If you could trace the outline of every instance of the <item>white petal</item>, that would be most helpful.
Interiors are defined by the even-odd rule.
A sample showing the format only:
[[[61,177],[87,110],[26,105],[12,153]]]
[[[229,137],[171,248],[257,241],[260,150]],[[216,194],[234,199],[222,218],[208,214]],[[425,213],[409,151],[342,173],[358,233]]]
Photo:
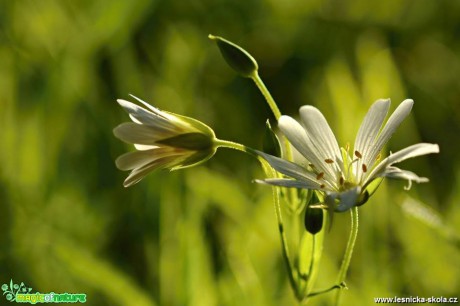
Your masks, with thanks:
[[[299,188],[308,189],[316,189],[314,190],[320,189],[320,185],[314,182],[310,182],[297,180],[287,179],[266,179],[264,180],[256,180],[254,181],[258,183],[271,185],[285,187]]]
[[[428,180],[430,179],[424,177],[420,177],[416,174],[413,172],[405,170],[400,169],[396,167],[388,167],[380,176],[385,177],[393,179],[402,179],[410,181],[414,181],[418,183],[422,183],[430,181]]]
[[[138,122],[146,124],[156,124],[156,122],[161,121],[168,122],[168,120],[160,115],[152,112],[141,107],[131,102],[121,99],[117,99],[117,101],[130,115],[130,117],[136,119]]]
[[[270,165],[272,167],[277,171],[285,175],[293,178],[298,180],[305,181],[317,184],[316,180],[316,176],[312,173],[309,172],[304,168],[297,164],[277,157],[258,151],[256,151],[259,155],[265,159]]]
[[[147,145],[155,145],[156,141],[167,138],[175,136],[177,134],[173,131],[169,130],[151,126],[147,125],[143,125],[130,122],[125,122],[116,127],[113,131],[115,136],[123,141],[129,143],[133,143]]]
[[[439,153],[439,146],[436,144],[423,143],[419,143],[408,147],[397,152],[392,154],[380,162],[369,174],[364,184],[363,185],[365,186],[377,177],[381,176],[386,169],[393,164],[401,162],[407,159],[433,153]]]
[[[144,167],[134,169],[125,180],[123,184],[124,187],[128,187],[133,185],[137,183],[145,177],[146,175],[155,170],[172,167],[175,163],[176,157],[172,156],[168,156],[156,160],[150,163],[143,166]]]
[[[152,112],[158,115],[159,116],[166,118],[168,118],[168,116],[162,112],[162,111],[157,108],[154,107],[148,103],[137,97],[131,94],[129,95],[141,103],[146,107]]]
[[[343,172],[343,164],[339,147],[336,138],[322,113],[315,107],[308,105],[300,107],[300,113],[304,126],[311,141],[321,156],[322,154],[323,164],[325,159],[331,159],[334,161],[339,161],[339,167]]]
[[[150,145],[134,144],[134,147],[138,150],[144,151],[145,150],[149,150],[151,149],[158,148],[158,146]]]
[[[278,125],[280,129],[294,147],[311,163],[315,166],[318,171],[325,173],[328,177],[328,181],[335,181],[335,174],[331,167],[325,165],[324,156],[319,153],[314,146],[311,141],[303,127],[295,120],[288,116],[281,116],[278,122]]]
[[[149,163],[161,158],[168,156],[179,156],[184,154],[184,152],[179,152],[171,148],[165,147],[160,148],[156,148],[148,150],[142,151],[138,151],[126,153],[117,158],[115,162],[118,169],[123,170],[130,170],[142,167]]]
[[[423,143],[419,143],[408,147],[390,155],[387,157],[389,165],[401,162],[407,159],[424,155],[435,153],[439,153],[439,146],[436,144]]]
[[[148,103],[137,97],[131,94],[129,95],[141,103],[148,108],[152,112],[160,117],[162,117],[168,121],[172,122],[172,124],[179,126],[186,129],[186,128],[190,126],[179,118],[182,117],[172,113],[164,111],[162,111],[159,109],[154,107]]]
[[[385,118],[386,118],[390,105],[390,99],[380,99],[375,102],[370,108],[365,117],[358,131],[355,142],[354,150],[359,152],[365,160],[362,162],[368,165],[371,161],[366,158],[369,157],[369,149],[373,146],[376,139],[382,127]]]
[[[370,169],[373,165],[373,162],[383,147],[389,140],[401,123],[407,116],[410,112],[412,108],[414,102],[410,99],[406,99],[400,104],[390,117],[378,137],[374,145],[370,149],[365,160],[369,161],[367,165]]]
[[[180,132],[186,131],[189,125],[185,123],[177,117],[171,114],[165,113],[167,112],[162,112],[149,105],[140,99],[136,98],[147,106],[148,106],[149,110],[148,110],[126,100],[118,99],[117,102],[128,112],[130,117],[135,123],[148,125],[156,128],[160,130],[166,130]]]

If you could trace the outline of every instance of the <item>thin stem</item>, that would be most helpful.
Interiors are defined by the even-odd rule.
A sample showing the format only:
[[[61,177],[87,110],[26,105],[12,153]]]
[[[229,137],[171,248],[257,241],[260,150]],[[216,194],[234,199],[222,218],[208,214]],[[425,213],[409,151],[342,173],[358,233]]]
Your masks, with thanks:
[[[351,229],[346,248],[344,257],[343,258],[337,281],[337,284],[341,285],[345,283],[346,276],[350,263],[351,259],[358,232],[358,207],[353,207],[351,210]],[[338,306],[340,302],[341,292],[342,294],[342,289],[337,291],[336,296],[335,305]]]
[[[277,121],[278,121],[282,114],[281,113],[275,101],[257,72],[252,76],[252,79],[255,83],[258,88],[263,95],[274,115]],[[294,160],[293,159],[292,150],[290,144],[287,139],[283,136],[284,142],[286,159],[290,161]]]
[[[214,143],[217,147],[221,147],[228,148],[244,152],[254,157],[259,158],[259,156],[254,149],[251,148],[242,144],[230,141],[218,139],[214,139]]]
[[[277,121],[281,117],[281,113],[276,103],[268,90],[260,77],[257,72],[256,72],[252,78],[252,79],[255,83],[263,95],[266,100],[276,119]]]

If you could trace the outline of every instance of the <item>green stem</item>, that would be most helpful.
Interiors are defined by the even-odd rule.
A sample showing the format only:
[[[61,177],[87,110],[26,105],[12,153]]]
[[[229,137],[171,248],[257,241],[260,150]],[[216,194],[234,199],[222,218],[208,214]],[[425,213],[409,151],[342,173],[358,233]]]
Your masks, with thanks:
[[[224,140],[216,139],[215,138],[214,143],[217,147],[221,147],[228,148],[244,152],[249,154],[250,155],[259,159],[259,156],[254,149],[251,148],[242,144],[230,141]]]
[[[277,121],[278,121],[282,114],[281,113],[276,103],[268,90],[260,77],[257,72],[256,72],[252,78],[252,79],[255,83],[263,95],[274,115]]]
[[[279,119],[282,115],[275,101],[269,91],[260,77],[257,72],[252,76],[252,79],[264,97],[278,122]],[[287,160],[292,161],[293,159],[292,150],[290,144],[287,139],[283,136],[284,140],[285,152],[285,156]]]
[[[346,276],[350,263],[351,259],[358,232],[358,207],[353,207],[351,210],[351,229],[346,248],[344,257],[343,258],[337,281],[337,284],[341,285],[345,283]],[[341,292],[342,294],[342,289],[337,291],[336,296],[335,305],[338,306],[340,302]]]

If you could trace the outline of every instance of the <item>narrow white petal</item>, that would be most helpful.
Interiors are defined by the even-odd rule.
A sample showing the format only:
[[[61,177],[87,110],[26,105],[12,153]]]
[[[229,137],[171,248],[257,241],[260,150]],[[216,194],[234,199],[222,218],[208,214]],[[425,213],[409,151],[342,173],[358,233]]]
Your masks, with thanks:
[[[335,174],[331,167],[326,166],[324,159],[324,156],[319,153],[314,146],[311,141],[303,127],[295,120],[288,116],[281,116],[278,122],[278,125],[283,134],[287,137],[290,143],[311,163],[315,166],[318,171],[325,173],[328,177],[329,181],[335,181]]]
[[[148,103],[137,97],[131,94],[130,95],[130,96],[137,100],[137,101],[141,103],[146,107],[152,112],[156,114],[165,118],[167,118],[169,117],[165,115],[164,112],[163,112],[157,108],[154,107]]]
[[[183,117],[172,113],[164,111],[162,111],[139,98],[131,94],[129,95],[141,103],[145,106],[152,112],[160,117],[164,118],[167,121],[172,122],[170,123],[183,128],[183,129],[187,129],[188,126],[189,128],[189,124],[181,120],[180,117]]]
[[[134,144],[134,147],[138,150],[144,151],[145,150],[149,150],[151,149],[158,148],[158,146],[150,145]]]
[[[358,131],[356,138],[354,147],[354,151],[358,151],[362,155],[364,159],[363,163],[368,164],[372,162],[366,158],[369,156],[369,149],[373,146],[376,139],[382,127],[385,118],[386,118],[390,105],[390,99],[379,99],[371,106],[364,119]]]
[[[419,183],[429,182],[429,179],[424,177],[420,177],[416,174],[413,172],[407,170],[403,170],[396,167],[389,167],[379,176],[394,179],[402,179]]]
[[[300,113],[304,126],[311,141],[321,156],[322,154],[323,164],[325,159],[330,159],[334,161],[339,161],[339,167],[343,172],[343,165],[340,150],[336,138],[322,113],[316,108],[309,105],[305,105],[300,108]]]
[[[117,101],[130,115],[130,117],[136,119],[138,122],[146,124],[157,124],[157,122],[161,121],[168,122],[167,118],[164,117],[158,114],[152,112],[131,102],[121,99],[117,99]]]
[[[412,108],[414,102],[410,99],[406,99],[400,104],[390,117],[376,140],[375,145],[371,146],[366,158],[369,161],[367,167],[373,167],[373,162],[383,147],[389,140],[395,131],[410,112]]]
[[[384,171],[393,164],[401,162],[407,159],[424,155],[436,153],[439,153],[439,146],[436,144],[423,143],[419,143],[408,147],[397,152],[392,154],[383,160],[370,172],[363,185],[365,186],[377,177],[381,176]]]
[[[436,144],[423,143],[419,143],[408,147],[390,155],[387,157],[389,165],[401,162],[407,159],[424,155],[436,153],[439,153],[439,146]]]
[[[320,185],[314,182],[310,182],[297,180],[287,179],[267,179],[263,180],[255,180],[255,182],[263,184],[292,188],[314,189],[316,189],[314,190],[320,189]]]
[[[167,138],[175,136],[176,134],[175,132],[167,129],[163,129],[147,125],[142,125],[130,122],[125,122],[116,127],[113,131],[115,136],[123,141],[129,143],[133,143],[145,145],[155,145],[156,141]]]
[[[175,163],[176,157],[172,156],[168,156],[156,160],[139,168],[134,169],[125,180],[123,184],[124,187],[129,187],[137,183],[141,180],[148,174],[153,171],[160,169],[168,168],[173,167]]]
[[[164,157],[169,156],[179,156],[184,154],[184,152],[181,152],[168,147],[164,147],[160,148],[156,148],[148,150],[142,151],[138,151],[126,153],[117,158],[115,162],[118,169],[123,170],[130,170],[142,167],[147,164]]]
[[[301,181],[306,181],[317,184],[315,174],[309,172],[304,168],[297,164],[277,157],[258,151],[256,152],[267,161],[270,165],[272,167],[277,171],[285,175]]]

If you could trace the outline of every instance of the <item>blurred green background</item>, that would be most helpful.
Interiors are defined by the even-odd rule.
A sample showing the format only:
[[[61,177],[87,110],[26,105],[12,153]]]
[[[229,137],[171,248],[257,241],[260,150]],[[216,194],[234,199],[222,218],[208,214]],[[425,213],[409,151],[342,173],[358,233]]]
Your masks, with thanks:
[[[444,0],[382,1],[377,2],[328,0],[170,1],[43,1],[21,0],[0,2],[0,283],[23,281],[37,292],[87,292],[88,305],[296,305],[282,260],[270,188],[251,183],[263,174],[254,160],[236,152],[221,150],[206,164],[180,172],[155,172],[129,190],[121,186],[127,174],[115,169],[115,157],[134,149],[113,137],[112,129],[129,118],[115,101],[131,93],[160,108],[199,119],[214,128],[218,137],[260,148],[266,118],[273,119],[260,93],[249,80],[237,77],[221,57],[216,46],[206,37],[211,32],[240,44],[258,60],[261,75],[284,114],[296,116],[300,105],[313,104],[322,110],[343,145],[354,142],[354,136],[368,107],[378,98],[392,98],[392,109],[407,97],[416,100],[413,112],[393,137],[386,151],[394,151],[420,141],[439,143],[442,153],[405,162],[402,166],[432,180],[404,192],[404,182],[387,181],[360,211],[361,227],[344,294],[344,305],[372,305],[374,296],[460,296],[460,144],[460,2]],[[326,239],[317,288],[324,288],[334,283],[348,236],[349,214],[339,214]],[[311,305],[331,305],[333,293],[312,299]]]

